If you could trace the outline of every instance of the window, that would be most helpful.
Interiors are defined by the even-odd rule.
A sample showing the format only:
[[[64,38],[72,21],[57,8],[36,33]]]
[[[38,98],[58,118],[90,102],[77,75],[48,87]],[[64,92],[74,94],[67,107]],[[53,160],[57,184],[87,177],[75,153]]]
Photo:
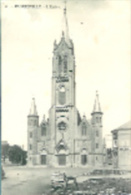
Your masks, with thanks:
[[[99,148],[99,144],[97,142],[96,144],[96,148]]]
[[[65,54],[64,59],[64,71],[66,74],[67,70],[67,56]]]
[[[96,117],[96,122],[99,123],[101,122],[101,117]]]
[[[31,139],[33,135],[31,131],[30,133],[30,137]]]
[[[28,122],[28,126],[29,124],[31,127],[32,123],[32,119],[31,118]]]
[[[60,55],[58,58],[58,65],[59,73],[61,73],[62,69],[62,59]]]
[[[113,135],[113,139],[117,139],[117,133],[114,133]]]
[[[32,145],[30,143],[29,147],[31,151],[32,149]]]
[[[99,131],[97,129],[96,131],[96,135],[98,138],[99,135]]]
[[[44,124],[41,128],[41,134],[42,136],[46,136],[46,126]]]
[[[62,121],[62,123],[61,121],[58,125],[59,130],[65,130],[66,128],[66,123]]]
[[[82,128],[82,135],[85,136],[87,134],[86,125],[83,125]]]

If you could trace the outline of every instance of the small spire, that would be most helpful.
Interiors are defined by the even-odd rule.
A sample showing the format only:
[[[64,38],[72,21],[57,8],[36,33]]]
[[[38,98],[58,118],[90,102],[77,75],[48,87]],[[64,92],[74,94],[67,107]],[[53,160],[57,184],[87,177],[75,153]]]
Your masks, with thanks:
[[[101,109],[99,99],[99,95],[97,90],[96,93],[96,98],[95,99],[93,112],[101,112]]]
[[[32,100],[30,112],[29,114],[32,115],[37,115],[37,111],[35,102],[35,98],[32,98]]]

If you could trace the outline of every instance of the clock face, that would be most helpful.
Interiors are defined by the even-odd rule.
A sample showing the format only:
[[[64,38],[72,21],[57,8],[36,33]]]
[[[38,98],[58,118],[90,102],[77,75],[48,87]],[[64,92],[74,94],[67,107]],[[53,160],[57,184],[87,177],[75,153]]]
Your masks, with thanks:
[[[60,86],[60,92],[65,92],[65,87],[64,86]]]
[[[62,123],[61,121],[58,125],[59,130],[66,130],[66,123],[62,121]]]

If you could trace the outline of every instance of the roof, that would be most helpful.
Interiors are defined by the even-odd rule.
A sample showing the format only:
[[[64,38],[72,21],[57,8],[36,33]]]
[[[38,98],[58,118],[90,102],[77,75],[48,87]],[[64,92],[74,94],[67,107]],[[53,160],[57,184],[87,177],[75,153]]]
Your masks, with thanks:
[[[118,128],[119,129],[131,128],[131,121],[129,121],[125,123]]]
[[[111,131],[111,132],[125,130],[131,130],[131,121],[129,121],[125,123],[119,127]]]

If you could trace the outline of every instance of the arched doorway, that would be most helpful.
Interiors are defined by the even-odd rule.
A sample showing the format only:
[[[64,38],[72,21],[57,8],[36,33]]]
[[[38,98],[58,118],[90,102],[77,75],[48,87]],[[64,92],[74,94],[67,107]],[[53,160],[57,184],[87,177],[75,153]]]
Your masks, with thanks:
[[[46,165],[47,163],[47,152],[44,148],[41,153],[40,159],[41,163],[41,165]]]
[[[86,165],[87,163],[87,159],[88,161],[87,157],[87,153],[86,149],[83,149],[81,153],[81,163],[82,165]]]
[[[67,149],[67,147],[64,141],[62,140],[60,140],[56,147],[57,154],[58,164],[60,166],[65,166],[66,164]]]

